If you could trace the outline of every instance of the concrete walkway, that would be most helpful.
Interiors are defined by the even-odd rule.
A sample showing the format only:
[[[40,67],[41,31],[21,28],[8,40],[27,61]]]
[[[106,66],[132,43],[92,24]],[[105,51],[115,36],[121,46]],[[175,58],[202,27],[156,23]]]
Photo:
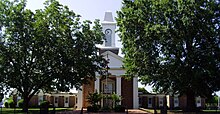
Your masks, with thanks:
[[[128,114],[149,114],[151,114],[144,111],[137,109],[129,109],[128,112]],[[86,110],[83,110],[83,114],[127,114],[126,112],[124,113],[108,112],[105,112],[91,113],[86,112]],[[58,114],[80,114],[81,112],[81,110],[73,110],[75,111],[70,111],[55,113]]]

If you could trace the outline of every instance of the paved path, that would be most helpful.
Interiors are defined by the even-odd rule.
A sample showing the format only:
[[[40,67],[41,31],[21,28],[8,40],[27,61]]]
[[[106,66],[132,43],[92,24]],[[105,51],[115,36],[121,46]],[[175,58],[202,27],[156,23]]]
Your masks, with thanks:
[[[129,109],[128,112],[128,114],[151,114],[144,111],[137,109]],[[87,113],[85,109],[83,112],[83,114],[126,114],[126,112],[124,113],[119,113],[113,112],[109,113],[111,112],[106,112],[92,113]],[[58,114],[80,114],[81,110],[76,110],[72,111],[70,111],[55,113]]]

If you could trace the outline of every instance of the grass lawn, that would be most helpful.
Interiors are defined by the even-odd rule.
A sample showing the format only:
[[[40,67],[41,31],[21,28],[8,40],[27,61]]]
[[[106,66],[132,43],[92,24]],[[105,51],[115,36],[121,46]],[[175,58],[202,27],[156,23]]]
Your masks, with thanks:
[[[16,108],[14,111],[14,108],[3,108],[1,109],[0,110],[0,114],[14,114],[14,112],[17,114],[25,114],[27,113],[23,113],[21,108]],[[29,108],[29,113],[27,114],[39,114],[40,112],[40,108]],[[57,113],[58,112],[69,110],[67,111],[75,110],[72,108],[55,108]],[[54,108],[49,108],[49,111],[52,111],[53,109]]]
[[[154,113],[154,109],[150,109],[140,108],[142,110],[150,113]],[[160,113],[160,110],[159,109],[155,110],[158,112],[156,113]]]
[[[203,110],[203,112],[207,112],[212,113],[219,112],[220,114],[220,110]]]

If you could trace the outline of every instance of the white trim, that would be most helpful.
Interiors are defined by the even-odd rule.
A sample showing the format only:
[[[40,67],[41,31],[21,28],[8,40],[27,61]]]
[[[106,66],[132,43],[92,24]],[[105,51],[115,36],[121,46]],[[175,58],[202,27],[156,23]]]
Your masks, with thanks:
[[[138,99],[139,101],[138,97],[138,79],[139,78],[135,77],[133,79],[133,108],[136,109],[140,107],[138,105],[139,103]]]
[[[81,109],[83,106],[83,91],[82,93],[83,88],[82,90],[78,90],[77,101],[77,109]]]
[[[58,107],[58,103],[59,103],[59,97],[58,96],[54,96],[54,105],[55,107]],[[58,100],[56,101],[56,100]],[[57,99],[56,99],[57,98]]]
[[[196,105],[197,107],[201,107],[201,101],[202,103],[201,98],[200,96],[198,97],[196,97]]]
[[[98,76],[96,76],[95,85],[95,92],[100,93],[100,77]]]
[[[64,99],[64,107],[69,107],[69,96],[65,96]],[[67,99],[67,104],[66,101],[66,97]]]
[[[178,96],[174,96],[174,107],[179,107],[179,100]]]
[[[121,77],[120,76],[116,76],[116,85],[117,83],[116,87],[116,91],[117,95],[121,96]],[[121,104],[121,102],[118,103]]]
[[[105,56],[110,55],[115,58],[121,61],[123,61],[123,58],[121,56],[117,55],[110,51],[105,51],[105,52],[101,54],[101,55]]]
[[[111,93],[115,92],[115,81],[111,79],[108,78],[107,81],[107,86],[106,84],[106,80],[104,80],[100,83],[102,84],[101,92],[105,94],[105,93],[109,94],[113,94]],[[105,88],[106,87],[108,88]],[[109,88],[110,87],[112,88]]]
[[[164,104],[164,97],[158,97],[159,100],[158,101],[159,107],[162,107]]]

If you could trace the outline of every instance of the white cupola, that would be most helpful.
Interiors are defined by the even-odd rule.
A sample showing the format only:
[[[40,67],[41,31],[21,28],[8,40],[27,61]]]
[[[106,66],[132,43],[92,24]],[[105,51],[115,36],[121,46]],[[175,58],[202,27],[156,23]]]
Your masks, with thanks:
[[[103,46],[106,47],[115,47],[115,36],[116,22],[114,22],[112,14],[112,12],[108,11],[106,13],[105,11],[104,21],[101,23],[103,28],[103,32],[105,35],[105,41],[103,42]]]
[[[119,48],[115,47],[115,36],[116,22],[114,22],[112,14],[112,12],[108,11],[104,13],[106,14],[105,15],[104,19],[101,24],[102,24],[102,30],[105,35],[105,41],[104,39],[102,47],[98,48],[100,49],[99,53],[100,51],[100,54],[106,52],[106,51],[110,51],[117,55],[119,51]]]

